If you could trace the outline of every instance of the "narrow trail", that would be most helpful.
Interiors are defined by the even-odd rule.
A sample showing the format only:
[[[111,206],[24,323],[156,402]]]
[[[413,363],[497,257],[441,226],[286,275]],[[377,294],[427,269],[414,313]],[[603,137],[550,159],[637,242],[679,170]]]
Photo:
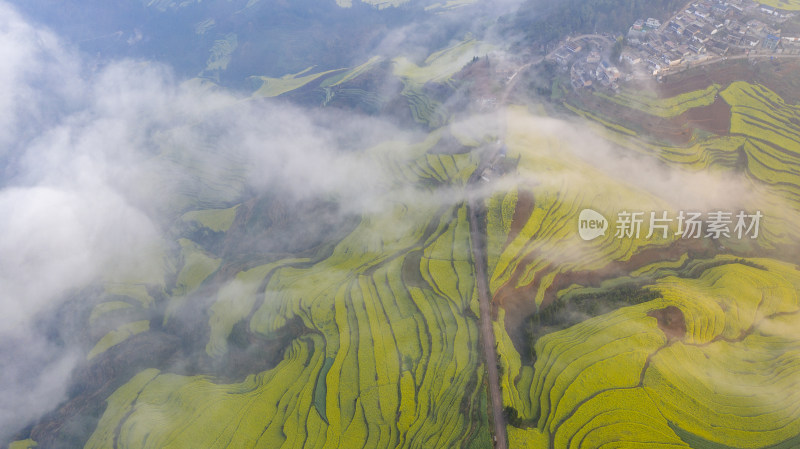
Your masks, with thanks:
[[[505,145],[502,138],[492,148],[488,148],[477,168],[468,181],[469,191],[468,210],[471,239],[471,247],[479,299],[481,345],[483,349],[487,373],[487,382],[494,434],[494,447],[498,449],[507,449],[508,445],[506,424],[499,375],[493,328],[492,297],[489,284],[487,248],[485,222],[485,199],[477,187],[484,173]],[[498,112],[501,116],[499,122],[501,127],[505,127],[505,108],[510,94],[519,79],[518,75],[536,62],[530,62],[517,69],[509,79],[500,101]]]
[[[503,402],[501,393],[493,327],[491,296],[488,281],[486,251],[486,241],[484,227],[480,225],[480,217],[484,208],[483,199],[480,195],[472,193],[468,206],[472,249],[479,300],[481,344],[484,354],[486,364],[488,389],[495,440],[494,447],[500,449],[508,449],[505,418],[503,411]]]

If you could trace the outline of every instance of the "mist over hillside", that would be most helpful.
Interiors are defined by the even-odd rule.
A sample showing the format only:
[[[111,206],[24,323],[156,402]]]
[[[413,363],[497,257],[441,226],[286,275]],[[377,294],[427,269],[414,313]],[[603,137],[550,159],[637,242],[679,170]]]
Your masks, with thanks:
[[[0,423],[0,439],[5,441],[76,395],[80,398],[44,420],[62,428],[49,437],[52,448],[77,444],[102,413],[104,397],[80,396],[83,391],[110,393],[140,370],[151,367],[188,374],[228,373],[234,379],[251,372],[246,365],[232,371],[207,358],[201,337],[208,332],[190,330],[203,322],[216,290],[241,269],[287,257],[318,259],[358,223],[358,216],[388,208],[384,196],[391,191],[395,201],[456,203],[459,198],[397,185],[383,163],[364,157],[363,150],[387,142],[417,141],[425,137],[417,126],[397,126],[393,120],[344,111],[298,107],[286,101],[252,99],[240,90],[251,74],[278,76],[313,65],[319,69],[348,67],[377,51],[392,57],[402,53],[417,58],[469,29],[459,16],[425,19],[444,25],[421,34],[424,25],[412,22],[425,11],[409,8],[381,10],[359,4],[347,9],[334,5],[261,3],[243,10],[245,2],[207,2],[180,8],[156,8],[132,1],[121,7],[103,1],[92,5],[45,1],[2,5],[4,64],[0,77],[7,87],[0,118],[3,170],[0,204],[3,212],[1,255],[3,324],[2,367],[3,414]],[[213,253],[219,270],[190,298],[194,305],[170,312],[163,297],[188,288],[178,272],[189,256],[175,240],[185,235],[204,247],[199,254]],[[109,360],[85,356],[104,333],[149,319],[149,331],[132,340],[128,349]],[[238,207],[230,232],[187,220],[187,211]],[[239,42],[225,71],[204,70],[217,39],[235,31]],[[114,291],[116,285],[142,286],[139,306],[130,297]],[[236,88],[210,87],[192,78],[196,75]],[[101,302],[123,308],[100,318]],[[155,351],[148,358],[134,355],[143,344]],[[250,336],[238,358],[246,363]],[[279,357],[275,348],[262,356]],[[278,362],[266,360],[262,370]]]
[[[800,437],[796,403],[799,295],[800,150],[794,60],[718,61],[658,78],[635,66],[626,80],[617,67],[629,22],[651,16],[670,18],[680,6],[674,2],[568,1],[331,2],[266,0],[78,2],[0,0],[0,83],[0,348],[0,444],[11,448],[202,447],[565,447],[633,444],[649,435],[674,447],[792,447]],[[585,239],[581,222],[586,215],[607,226]],[[597,59],[593,66],[557,57],[568,46],[571,59]],[[564,37],[585,34],[576,46]]]

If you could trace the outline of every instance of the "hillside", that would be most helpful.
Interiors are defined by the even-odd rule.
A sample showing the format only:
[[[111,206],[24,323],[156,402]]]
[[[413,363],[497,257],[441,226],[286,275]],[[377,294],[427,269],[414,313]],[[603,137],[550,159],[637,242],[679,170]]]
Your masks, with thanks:
[[[493,6],[483,2],[413,2],[139,1],[116,7],[91,3],[95,17],[77,17],[80,4],[42,1],[34,6],[0,6],[0,43],[15,50],[7,60],[7,117],[0,115],[0,210],[7,218],[0,227],[0,297],[4,320],[0,341],[0,444],[12,448],[667,448],[791,448],[800,444],[800,413],[797,408],[800,295],[800,86],[793,58],[717,61],[660,77],[633,76],[608,89],[571,85],[569,67],[539,54],[540,46],[570,33],[620,33],[639,17],[665,17],[681,6],[673,2],[590,0]]]

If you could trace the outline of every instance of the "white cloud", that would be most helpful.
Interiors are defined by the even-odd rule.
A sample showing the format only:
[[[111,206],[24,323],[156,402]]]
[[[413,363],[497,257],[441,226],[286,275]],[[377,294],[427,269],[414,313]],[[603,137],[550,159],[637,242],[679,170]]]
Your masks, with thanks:
[[[380,120],[326,112],[311,112],[287,104],[249,100],[228,91],[207,89],[195,83],[183,83],[164,65],[140,61],[112,61],[96,71],[87,70],[81,55],[50,32],[27,22],[7,4],[0,0],[0,84],[0,211],[0,335],[0,339],[31,350],[20,352],[0,344],[3,365],[2,410],[14,409],[16,413],[0,413],[0,442],[32,420],[57,406],[65,397],[69,374],[79,359],[80,348],[63,348],[40,333],[35,324],[44,315],[55,313],[70,294],[95,281],[146,267],[148,248],[164,247],[165,233],[182,210],[175,207],[194,193],[203,192],[203,201],[229,202],[246,189],[257,191],[278,189],[297,198],[325,197],[339,199],[350,212],[376,205],[385,177],[377,162],[362,158],[354,151],[386,137],[402,138],[408,134]],[[244,170],[240,186],[230,176],[235,170]]]

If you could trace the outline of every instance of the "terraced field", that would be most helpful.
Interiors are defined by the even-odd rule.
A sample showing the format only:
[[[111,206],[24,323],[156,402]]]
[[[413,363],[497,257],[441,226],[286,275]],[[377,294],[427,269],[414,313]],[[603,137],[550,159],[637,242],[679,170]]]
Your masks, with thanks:
[[[741,183],[752,185],[751,189],[758,194],[760,206],[773,218],[765,224],[768,228],[760,242],[763,247],[773,248],[792,242],[796,232],[790,224],[799,209],[800,188],[797,165],[800,154],[800,111],[797,106],[785,103],[779,96],[764,86],[740,81],[719,88],[719,95],[731,108],[731,122],[729,134],[721,136],[697,134],[687,146],[670,146],[648,140],[648,136],[640,136],[612,121],[572,107],[578,114],[598,124],[600,132],[603,136],[621,146],[659,159],[671,166],[690,171],[729,174],[744,172],[746,179]],[[681,96],[696,97],[707,90],[687,93]],[[661,100],[664,105],[674,104],[674,99]]]
[[[764,447],[782,443],[788,447],[800,432],[800,419],[792,394],[800,378],[798,367],[791,362],[798,347],[798,335],[787,326],[798,318],[797,290],[800,285],[800,278],[792,265],[766,260],[754,260],[759,268],[733,263],[706,269],[697,278],[665,277],[652,286],[663,298],[593,318],[566,330],[545,336],[536,345],[537,360],[530,394],[531,416],[538,430],[549,435],[556,447],[598,447],[609,441],[652,447],[678,446],[690,447],[689,443],[704,440],[722,447]]]
[[[331,254],[323,260],[287,259],[243,270],[218,290],[216,301],[209,310],[210,335],[205,351],[217,360],[229,352],[229,337],[234,327],[243,324],[253,333],[269,338],[298,318],[303,328],[274,369],[248,375],[242,382],[224,383],[211,377],[178,375],[151,369],[140,372],[109,398],[108,405],[87,447],[476,447],[485,447],[490,439],[481,355],[478,349],[477,304],[470,248],[470,235],[465,206],[440,204],[437,189],[463,189],[478,160],[474,152],[438,154],[434,151],[442,136],[441,130],[409,148],[405,143],[386,144],[371,150],[368,156],[396,166],[396,178],[386,182],[393,186],[409,185],[418,190],[413,203],[394,203],[382,212],[363,217],[356,229],[335,246]],[[184,257],[176,285],[189,293],[215,265],[193,242],[183,241]],[[228,211],[190,216],[220,229],[228,225]],[[398,161],[397,154],[411,155]]]
[[[405,57],[399,57],[394,59],[396,75],[419,85],[429,82],[445,82],[453,75],[458,72],[471,60],[475,57],[483,57],[494,49],[492,45],[472,39],[468,39],[453,46],[437,51],[426,58],[423,64],[419,66]]]
[[[512,108],[508,113],[507,141],[509,159],[519,159],[517,170],[522,181],[515,190],[492,197],[487,204],[488,252],[491,287],[495,302],[503,308],[498,311],[495,333],[504,376],[501,382],[505,403],[514,408],[524,417],[531,413],[527,389],[533,380],[534,371],[530,365],[525,367],[506,329],[518,329],[523,317],[548,304],[562,277],[572,272],[585,272],[604,269],[611,261],[627,261],[635,254],[649,248],[659,248],[670,244],[674,237],[664,239],[658,234],[647,240],[645,231],[638,238],[616,239],[612,228],[605,236],[591,242],[580,241],[575,225],[579,212],[585,208],[592,208],[610,218],[618,211],[627,208],[634,210],[670,210],[670,205],[658,198],[638,191],[632,187],[610,177],[580,159],[549,124],[521,109]],[[510,440],[541,439],[535,435],[523,436],[516,430],[508,432]]]
[[[314,68],[310,67],[305,70],[296,74],[289,74],[280,78],[260,77],[255,77],[262,82],[262,86],[252,94],[257,97],[276,97],[286,93],[300,88],[324,76],[341,71],[344,69],[332,70],[304,75],[307,72]]]
[[[656,235],[646,240],[646,231],[637,239],[616,239],[612,230],[604,237],[587,244],[580,240],[575,228],[578,214],[582,209],[591,208],[610,218],[623,210],[670,210],[670,206],[655,196],[640,192],[628,185],[612,178],[580,159],[566,143],[558,138],[556,131],[547,131],[547,124],[519,109],[513,109],[509,112],[507,138],[510,159],[519,159],[518,170],[521,178],[531,180],[535,185],[518,187],[529,192],[535,200],[534,208],[512,218],[517,223],[507,224],[508,218],[511,214],[511,205],[502,206],[497,199],[489,205],[501,210],[489,213],[491,217],[503,216],[502,232],[509,228],[506,244],[498,254],[490,256],[490,261],[496,260],[491,278],[491,288],[497,302],[504,304],[504,290],[511,292],[531,286],[535,286],[531,293],[537,305],[542,303],[545,293],[559,271],[570,271],[600,269],[611,260],[624,261],[646,246],[666,246],[672,239]],[[490,218],[490,228],[500,228]],[[553,267],[552,260],[559,260],[558,268]],[[493,239],[503,239],[502,234]]]
[[[624,106],[649,114],[661,117],[674,117],[696,107],[711,105],[715,100],[715,96],[718,94],[720,86],[715,84],[703,90],[690,92],[666,99],[661,99],[644,93],[626,90],[611,95],[598,91],[593,93],[597,96]]]
[[[465,66],[476,58],[484,57],[496,49],[494,45],[471,38],[434,52],[424,60],[416,62],[403,55],[389,60],[379,56],[375,56],[354,67],[311,73],[313,66],[298,73],[285,75],[279,78],[255,76],[250,79],[261,83],[253,93],[253,97],[276,97],[289,94],[302,95],[320,99],[322,106],[328,106],[334,98],[351,105],[355,104],[368,111],[378,111],[390,100],[382,88],[375,84],[373,78],[381,80],[380,84],[386,84],[385,76],[393,77],[403,85],[400,94],[406,101],[411,118],[417,123],[432,131],[449,123],[451,113],[443,103],[458,86],[454,76],[463,70]],[[445,8],[456,8],[455,4]]]
[[[702,260],[672,240],[616,239],[607,235],[590,242],[579,242],[574,224],[579,210],[589,207],[610,217],[620,210],[673,210],[668,201],[643,194],[585,164],[567,144],[547,136],[548,124],[538,123],[522,110],[510,111],[507,135],[510,158],[517,158],[522,183],[487,200],[491,279],[495,302],[500,306],[495,331],[503,374],[502,387],[510,423],[508,432],[511,448],[664,447],[755,448],[798,446],[800,423],[794,393],[800,380],[796,359],[800,335],[794,330],[799,312],[800,275],[794,264],[767,258],[740,258],[730,254]],[[797,191],[800,181],[796,171],[800,141],[798,109],[763,86],[738,82],[666,99],[646,99],[628,95],[608,100],[650,115],[680,114],[706,104],[718,94],[731,108],[731,134],[724,136],[698,134],[687,146],[667,146],[637,134],[611,119],[572,107],[573,111],[596,124],[597,135],[622,147],[658,159],[677,170],[738,178],[757,198],[766,217],[757,243],[725,241],[725,253],[771,254],[796,241]],[[518,315],[533,313],[541,329],[535,329],[529,354],[520,354],[520,336],[512,336],[523,325]]]
[[[382,208],[359,217],[348,231],[319,247],[230,256],[230,241],[247,230],[242,223],[257,212],[256,201],[241,202],[245,173],[220,160],[220,176],[178,149],[164,151],[153,189],[174,175],[206,180],[200,190],[178,189],[172,247],[154,250],[152,273],[108,282],[89,316],[93,340],[86,359],[105,359],[135,339],[158,338],[176,328],[197,339],[175,354],[188,360],[158,369],[138,369],[110,396],[86,447],[389,448],[491,447],[484,363],[478,326],[479,309],[465,196],[469,181],[487,148],[504,148],[487,173],[497,181],[486,190],[487,257],[502,394],[508,417],[508,439],[512,448],[689,447],[728,448],[790,448],[800,445],[800,413],[796,391],[800,385],[800,274],[795,263],[777,261],[800,236],[796,227],[800,197],[800,110],[765,87],[741,82],[704,89],[665,99],[629,92],[600,99],[653,117],[672,118],[723,99],[732,109],[728,136],[695,132],[687,145],[668,145],[599,113],[565,105],[593,127],[596,135],[583,140],[563,138],[572,128],[519,106],[503,109],[503,140],[452,124],[443,105],[424,92],[427,83],[453,87],[453,75],[469,61],[492,50],[489,45],[469,40],[431,55],[420,66],[402,57],[392,61],[414,120],[435,130],[416,142],[390,141],[367,150],[363,156],[389,168],[390,178],[384,180]],[[757,242],[739,242],[729,237],[710,244],[684,245],[671,224],[666,235],[617,237],[613,228],[596,240],[581,241],[576,226],[579,213],[588,207],[612,219],[621,211],[666,211],[674,216],[679,205],[613,175],[590,159],[579,145],[602,140],[658,161],[675,171],[734,177],[759,197],[766,218]],[[374,58],[355,68],[264,79],[256,96],[277,96],[309,87],[342,91],[384,61]],[[230,362],[263,343],[282,346],[265,369]],[[200,313],[198,329],[181,329],[180,314],[189,304]],[[352,87],[351,94],[369,97],[369,93]],[[28,447],[33,441],[19,441],[12,447]]]
[[[473,58],[485,56],[494,49],[492,45],[472,39],[468,39],[451,47],[440,50],[432,54],[419,66],[404,56],[393,59],[394,69],[394,74],[402,80],[404,87],[401,94],[408,100],[413,118],[419,123],[427,124],[432,128],[438,128],[448,123],[447,113],[439,102],[425,95],[422,91],[422,86],[428,83],[437,83],[445,85],[451,85],[453,75],[462,70]]]

